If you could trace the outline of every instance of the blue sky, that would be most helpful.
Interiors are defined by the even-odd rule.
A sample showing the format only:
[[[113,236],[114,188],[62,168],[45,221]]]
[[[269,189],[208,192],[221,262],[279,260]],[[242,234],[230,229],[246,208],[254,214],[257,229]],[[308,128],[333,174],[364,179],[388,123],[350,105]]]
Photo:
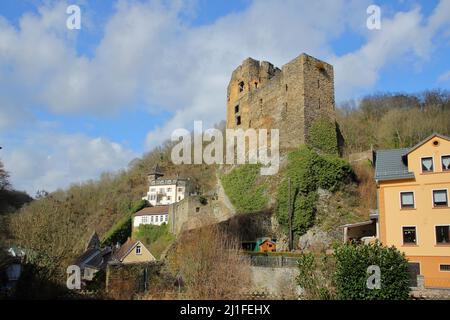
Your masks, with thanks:
[[[6,0],[0,2],[0,144],[4,149],[0,151],[0,158],[10,172],[13,185],[34,195],[37,189],[53,190],[98,177],[103,171],[116,171],[170,137],[172,131],[179,127],[191,129],[194,120],[204,120],[204,126],[212,126],[225,117],[226,86],[233,69],[249,56],[281,66],[304,51],[334,64],[336,79],[336,100],[340,102],[376,92],[414,92],[435,88],[450,89],[450,0],[402,1],[330,0],[305,1],[295,0],[229,0],[219,1],[197,0],[141,0],[72,0],[68,1]],[[75,3],[81,7],[81,30],[67,30],[66,25],[66,7]],[[371,3],[381,7],[381,30],[368,30],[366,9]]]

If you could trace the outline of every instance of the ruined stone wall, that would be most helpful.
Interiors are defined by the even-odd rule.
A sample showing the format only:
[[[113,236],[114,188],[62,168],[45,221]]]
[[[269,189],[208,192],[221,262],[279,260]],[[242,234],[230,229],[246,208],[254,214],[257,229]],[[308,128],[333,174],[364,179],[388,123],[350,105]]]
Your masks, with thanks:
[[[298,57],[285,65],[280,70],[268,62],[262,62],[249,58],[233,72],[228,88],[227,97],[227,128],[236,129],[260,128],[280,130],[280,146],[281,150],[295,148],[307,141],[308,131],[314,120],[320,116],[327,116],[334,120],[334,83],[333,66],[304,54]]]
[[[309,130],[315,119],[322,117],[328,117],[331,121],[335,122],[335,110],[334,87],[334,74],[333,67],[326,63],[312,57],[306,56],[303,63],[304,93],[304,116],[305,134],[306,140],[309,135]]]
[[[153,278],[158,276],[162,266],[161,262],[151,262],[147,263],[124,264],[120,263],[109,263],[106,272],[106,291],[108,298],[112,299],[125,300],[132,299],[135,294],[143,292],[148,289],[152,282]]]
[[[169,206],[169,218],[168,222],[171,233],[176,234],[181,233],[179,232],[198,228],[210,224],[214,224],[228,219],[232,214],[222,201],[215,197],[202,197],[206,199],[206,203],[202,203],[201,196],[190,196],[179,202],[173,204]]]

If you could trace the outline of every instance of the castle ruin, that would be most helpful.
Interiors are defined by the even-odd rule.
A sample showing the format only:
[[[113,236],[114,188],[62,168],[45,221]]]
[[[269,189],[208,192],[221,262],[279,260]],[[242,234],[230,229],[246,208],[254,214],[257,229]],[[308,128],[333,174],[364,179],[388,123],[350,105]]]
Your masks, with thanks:
[[[280,129],[280,150],[287,150],[296,148],[301,144],[307,143],[310,129],[315,120],[321,117],[326,117],[334,123],[335,120],[334,79],[333,66],[306,54],[302,54],[285,65],[280,69],[265,61],[260,61],[249,58],[233,71],[227,92],[227,129]]]

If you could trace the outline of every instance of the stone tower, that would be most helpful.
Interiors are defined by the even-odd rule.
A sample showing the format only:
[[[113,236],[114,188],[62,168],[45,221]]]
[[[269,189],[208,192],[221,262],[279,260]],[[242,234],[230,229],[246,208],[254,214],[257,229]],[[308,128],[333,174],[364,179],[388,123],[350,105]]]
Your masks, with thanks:
[[[249,58],[233,71],[227,92],[227,128],[232,129],[240,128],[245,130],[249,128],[260,129],[280,129],[280,149],[284,150],[296,148],[300,145],[308,141],[309,130],[315,119],[324,116],[335,122],[334,73],[332,65],[305,54],[302,54],[279,69],[275,67],[269,62],[259,61]]]

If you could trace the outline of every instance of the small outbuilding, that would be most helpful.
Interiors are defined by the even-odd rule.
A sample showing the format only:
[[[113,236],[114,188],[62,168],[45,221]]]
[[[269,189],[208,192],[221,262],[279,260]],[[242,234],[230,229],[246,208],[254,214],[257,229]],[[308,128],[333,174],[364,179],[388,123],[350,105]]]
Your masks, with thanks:
[[[268,238],[259,238],[256,243],[255,250],[255,251],[260,252],[276,252],[276,244],[272,239]]]

